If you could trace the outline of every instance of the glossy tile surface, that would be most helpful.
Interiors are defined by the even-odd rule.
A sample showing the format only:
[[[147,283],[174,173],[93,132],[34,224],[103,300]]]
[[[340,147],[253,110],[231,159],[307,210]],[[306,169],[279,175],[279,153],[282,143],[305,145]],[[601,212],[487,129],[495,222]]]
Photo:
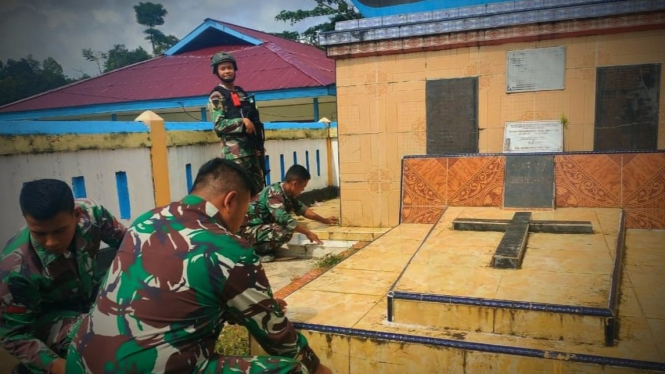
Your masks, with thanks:
[[[555,208],[624,208],[627,215],[627,227],[631,229],[665,229],[665,153],[630,153],[624,154],[576,154],[558,155],[554,157]],[[503,195],[505,168],[505,156],[469,156],[465,157],[429,157],[405,159],[402,174],[402,222],[434,223],[436,215],[446,206],[499,207],[503,205]]]
[[[537,211],[532,213],[533,220],[566,220],[591,221],[596,234],[553,234],[529,233],[522,269],[516,270],[493,269],[489,267],[492,256],[504,234],[499,232],[456,231],[447,223],[452,221],[449,216],[486,219],[508,219],[515,215],[513,211],[488,208],[465,208],[445,213],[440,222],[445,227],[436,226],[396,285],[395,290],[409,292],[515,301],[519,301],[563,305],[598,307],[607,307],[613,263],[612,255],[616,248],[608,246],[597,213],[592,209],[566,209],[551,211]],[[619,210],[615,209],[614,214],[602,209],[604,224],[609,225],[613,215],[618,225]]]
[[[490,257],[502,234],[466,232],[464,236],[450,231],[452,219],[459,217],[475,217],[510,218],[514,212],[493,208],[451,207],[435,226],[423,224],[404,224],[389,231],[311,283],[287,297],[289,318],[294,321],[380,332],[446,339],[454,341],[631,359],[665,363],[665,322],[663,298],[665,280],[664,231],[629,230],[626,237],[626,255],[619,304],[619,339],[614,347],[601,345],[602,336],[599,320],[555,315],[558,325],[545,315],[497,310],[444,306],[435,313],[427,309],[427,303],[411,302],[394,305],[395,317],[406,316],[416,323],[387,322],[387,294],[391,285],[404,272],[397,285],[399,290],[464,296],[599,307],[604,305],[607,297],[616,237],[613,233],[618,224],[619,210],[610,208],[588,209],[574,208],[533,212],[536,219],[579,219],[591,221],[596,233],[588,235],[558,235],[575,236],[577,240],[547,236],[553,234],[531,234],[522,270],[515,271],[497,270],[488,267]],[[417,358],[417,367],[432,371],[446,363],[456,367],[459,356],[465,357],[466,367],[478,372],[500,372],[504,369],[593,373],[640,373],[631,369],[474,351],[428,347],[419,344],[382,342],[377,340],[309,332],[326,360],[336,361],[336,354],[340,355],[335,372],[405,372],[406,363]],[[317,333],[328,338],[314,337]]]

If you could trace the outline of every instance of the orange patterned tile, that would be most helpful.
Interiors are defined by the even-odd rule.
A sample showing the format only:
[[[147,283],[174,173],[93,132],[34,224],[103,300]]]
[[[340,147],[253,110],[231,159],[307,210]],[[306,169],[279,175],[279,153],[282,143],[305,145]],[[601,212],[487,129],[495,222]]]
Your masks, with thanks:
[[[597,155],[563,155],[555,156],[556,207],[621,207],[621,155],[613,155],[595,154]]]
[[[622,181],[623,193],[623,205],[628,208],[635,208],[656,209],[665,210],[665,153],[645,153],[641,154],[623,154],[623,177]]]
[[[665,209],[659,208],[654,209],[636,208],[626,208],[626,227],[629,229],[658,229],[660,230],[665,229]]]
[[[408,205],[426,206],[433,205],[444,205],[447,199],[446,193],[447,183],[447,158],[415,158],[405,160],[403,174],[403,204]]]
[[[503,189],[505,169],[505,158],[501,156],[489,157],[468,157],[450,158],[448,164],[448,205],[455,206],[494,206],[501,207],[503,204]]]
[[[402,211],[402,223],[413,223],[432,224],[436,223],[440,219],[441,215],[446,208],[442,206],[403,206]]]

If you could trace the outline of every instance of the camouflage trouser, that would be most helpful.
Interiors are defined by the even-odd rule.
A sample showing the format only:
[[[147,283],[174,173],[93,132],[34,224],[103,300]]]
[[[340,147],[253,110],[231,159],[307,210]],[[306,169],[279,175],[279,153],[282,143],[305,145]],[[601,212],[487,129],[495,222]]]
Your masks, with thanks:
[[[254,184],[257,189],[257,193],[265,188],[265,180],[261,166],[258,157],[246,156],[248,157],[243,157],[231,159],[230,160],[242,167],[249,174],[250,178]]]
[[[285,227],[275,223],[252,226],[248,226],[241,228],[240,235],[251,243],[258,255],[271,254],[278,248],[291,239],[293,235],[293,231],[289,230]]]
[[[203,372],[205,374],[229,373],[258,374],[270,373],[271,374],[309,374],[307,368],[298,361],[293,359],[270,356],[256,356],[252,357],[219,357],[211,359]]]
[[[74,311],[69,311],[57,310],[46,314],[40,317],[35,324],[35,337],[39,339],[54,352],[61,357],[66,358],[68,348],[74,335],[78,325],[87,314]],[[46,371],[29,363],[23,364],[34,373],[46,373]]]

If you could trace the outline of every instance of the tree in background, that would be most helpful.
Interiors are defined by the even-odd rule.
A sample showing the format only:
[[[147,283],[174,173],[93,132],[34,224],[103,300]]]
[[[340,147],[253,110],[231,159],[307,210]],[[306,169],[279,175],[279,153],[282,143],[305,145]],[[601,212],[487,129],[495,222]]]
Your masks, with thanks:
[[[108,51],[108,56],[104,64],[105,69],[104,72],[109,72],[116,69],[150,59],[151,57],[147,51],[140,47],[130,51],[122,44],[116,44],[113,49]]]
[[[85,79],[90,77],[85,75],[78,79],[70,78],[64,75],[62,67],[55,59],[48,57],[41,63],[33,58],[31,54],[19,60],[8,59],[6,63],[0,62],[0,106],[9,103],[74,82],[80,79]]]
[[[124,44],[116,44],[113,48],[106,52],[94,51],[90,48],[86,48],[81,51],[83,56],[87,61],[96,62],[100,74],[105,73],[133,64],[150,59],[151,58],[150,54],[141,47],[131,50],[127,49]]]
[[[164,18],[168,13],[162,4],[148,2],[144,3],[142,2],[133,7],[135,12],[137,22],[142,25],[148,27],[144,32],[146,40],[150,41],[154,56],[160,55],[165,51],[177,43],[179,39],[172,35],[167,35],[154,27],[164,25]],[[95,51],[90,48],[86,48],[82,50],[83,57],[88,61],[96,63],[98,70],[100,74],[112,71],[122,67],[150,59],[151,55],[144,49],[140,46],[133,50],[128,50],[124,44],[116,44],[113,48],[105,52]]]
[[[318,35],[320,32],[333,31],[335,23],[342,21],[363,18],[362,14],[348,1],[344,0],[315,0],[316,6],[312,9],[291,11],[283,10],[274,18],[279,21],[290,22],[291,26],[304,20],[319,17],[327,16],[328,21],[319,24],[311,27],[301,33],[294,31],[284,31],[280,33],[274,33],[274,35],[320,47],[318,41]]]
[[[95,62],[97,66],[99,73],[102,74],[103,72],[102,66],[103,66],[105,62],[108,57],[108,53],[98,51],[94,51],[90,48],[86,48],[82,50],[83,57],[88,61]]]
[[[133,7],[136,15],[136,21],[141,25],[148,27],[144,32],[146,35],[145,39],[151,42],[153,55],[157,56],[170,47],[179,41],[179,39],[172,35],[165,36],[167,35],[154,28],[164,24],[164,18],[168,13],[162,4],[148,2],[144,3],[142,2]]]
[[[172,35],[168,35],[163,34],[160,30],[154,29],[148,29],[143,32],[149,35],[146,39],[151,38],[153,42],[153,53],[155,56],[160,55],[171,47],[179,41],[179,39]]]
[[[136,15],[136,21],[140,24],[148,27],[144,32],[146,40],[150,41],[154,56],[160,55],[165,51],[177,43],[179,39],[172,35],[166,35],[154,27],[164,25],[164,18],[168,13],[162,4],[148,2],[144,3],[142,2],[133,7]],[[116,44],[113,49],[108,50],[107,52],[95,51],[90,48],[86,48],[82,50],[83,57],[88,61],[96,63],[98,70],[100,74],[108,72],[132,64],[150,59],[151,55],[140,46],[133,50],[128,50],[124,44]]]

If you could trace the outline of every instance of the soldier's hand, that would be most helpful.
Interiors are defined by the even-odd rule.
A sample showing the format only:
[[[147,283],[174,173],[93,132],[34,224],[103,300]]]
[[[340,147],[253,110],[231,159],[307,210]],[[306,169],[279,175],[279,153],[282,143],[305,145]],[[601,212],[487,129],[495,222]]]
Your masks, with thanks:
[[[328,368],[322,364],[319,364],[315,373],[313,374],[332,374],[332,373],[331,369]]]
[[[283,313],[286,313],[287,309],[287,305],[288,305],[286,301],[282,299],[276,298],[275,299],[276,301],[280,307]]]
[[[246,132],[249,134],[254,134],[256,130],[255,131],[255,126],[252,121],[247,118],[243,118],[243,122],[245,126]]]
[[[332,225],[334,225],[338,224],[339,221],[337,217],[333,216],[331,216],[327,218],[325,223]]]
[[[310,242],[314,242],[318,244],[323,244],[323,242],[319,239],[317,235],[311,232],[307,233],[309,234],[306,234],[307,239],[311,240],[310,241]]]
[[[65,374],[66,360],[61,358],[57,358],[53,363],[50,369],[50,373],[55,374]]]

